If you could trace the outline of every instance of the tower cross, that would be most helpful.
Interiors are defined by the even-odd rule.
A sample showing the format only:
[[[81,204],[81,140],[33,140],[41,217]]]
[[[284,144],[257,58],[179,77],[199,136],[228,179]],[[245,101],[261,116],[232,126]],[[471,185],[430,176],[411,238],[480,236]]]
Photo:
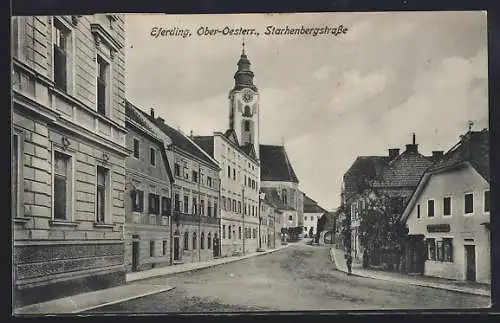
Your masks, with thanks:
[[[474,122],[469,120],[468,123],[468,131],[470,132],[472,129],[473,124],[474,126]]]
[[[245,40],[243,36],[242,40],[243,38],[242,43],[242,55],[245,55]]]

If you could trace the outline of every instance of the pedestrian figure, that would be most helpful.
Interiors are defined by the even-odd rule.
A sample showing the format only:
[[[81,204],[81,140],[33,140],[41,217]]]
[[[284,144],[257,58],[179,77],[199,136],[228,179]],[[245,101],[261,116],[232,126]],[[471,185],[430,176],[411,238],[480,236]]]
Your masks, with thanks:
[[[348,273],[346,274],[351,275],[352,271],[352,257],[350,252],[346,254],[346,261],[348,272]]]

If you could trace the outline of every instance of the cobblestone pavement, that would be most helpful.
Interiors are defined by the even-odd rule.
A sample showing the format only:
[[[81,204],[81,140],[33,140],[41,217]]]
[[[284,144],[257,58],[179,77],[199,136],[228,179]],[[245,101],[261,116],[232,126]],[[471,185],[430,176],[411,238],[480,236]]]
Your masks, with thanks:
[[[162,284],[177,286],[174,290],[94,310],[92,312],[110,313],[123,312],[135,313],[200,312],[278,311],[340,310],[409,309],[459,309],[488,307],[491,300],[487,297],[470,295],[435,289],[352,276],[336,271],[329,257],[329,248],[297,244],[278,252],[194,272],[143,281],[140,283]]]

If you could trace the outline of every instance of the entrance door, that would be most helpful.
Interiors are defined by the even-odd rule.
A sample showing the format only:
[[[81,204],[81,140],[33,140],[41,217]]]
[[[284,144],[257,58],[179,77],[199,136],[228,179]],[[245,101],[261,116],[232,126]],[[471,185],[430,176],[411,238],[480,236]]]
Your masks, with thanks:
[[[139,241],[133,241],[132,244],[132,271],[134,271],[135,272],[139,270],[138,268],[139,262]]]
[[[179,260],[179,237],[177,236],[178,237],[174,237],[174,244],[173,248],[174,256],[174,260]]]
[[[213,241],[213,257],[215,258],[219,256],[219,240],[216,235]]]
[[[473,245],[465,245],[466,267],[466,279],[469,281],[476,281],[476,263],[475,246]]]
[[[409,272],[423,274],[425,265],[425,244],[423,238],[419,238],[412,241],[410,245],[410,265]]]

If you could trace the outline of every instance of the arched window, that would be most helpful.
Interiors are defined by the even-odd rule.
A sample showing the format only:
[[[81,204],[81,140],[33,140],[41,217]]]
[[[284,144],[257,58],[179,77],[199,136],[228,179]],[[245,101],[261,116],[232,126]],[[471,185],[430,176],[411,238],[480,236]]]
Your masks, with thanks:
[[[251,116],[251,111],[249,106],[247,106],[249,105],[245,106],[244,111],[244,115],[247,116]]]
[[[282,200],[284,204],[287,204],[287,193],[286,189],[283,189],[282,192]]]
[[[201,233],[200,242],[200,249],[204,249],[205,245],[204,244],[205,237],[204,232]]]
[[[189,236],[188,232],[185,232],[184,235],[184,250],[188,250],[189,249],[188,242]]]
[[[250,122],[249,120],[245,120],[244,123],[244,130],[246,131],[250,131]]]
[[[212,241],[211,236],[211,232],[209,232],[207,236],[207,249],[211,249],[211,245]]]
[[[232,231],[231,230],[231,226],[228,226],[228,239],[231,239],[232,234],[231,236]]]
[[[193,232],[192,241],[192,249],[195,250],[197,249],[197,237],[196,232]]]

